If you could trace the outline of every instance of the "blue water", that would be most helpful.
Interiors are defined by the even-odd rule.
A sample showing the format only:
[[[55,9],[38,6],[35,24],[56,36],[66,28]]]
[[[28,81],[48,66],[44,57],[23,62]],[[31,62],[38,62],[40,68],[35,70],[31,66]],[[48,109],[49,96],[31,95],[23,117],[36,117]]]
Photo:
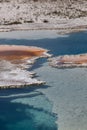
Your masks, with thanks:
[[[58,125],[55,123],[58,118],[58,113],[56,114],[52,111],[54,103],[42,92],[38,91],[38,86],[31,86],[30,89],[27,85],[27,88],[15,89],[4,90],[0,90],[0,129],[3,130],[56,130],[58,129]],[[0,44],[7,44],[12,45],[10,44],[21,45],[26,45],[37,46],[45,48],[51,51],[49,52],[55,56],[66,54],[72,54],[87,53],[87,33],[85,32],[78,33],[75,33],[71,34],[67,37],[60,37],[53,39],[49,39],[51,38],[32,40],[22,39],[16,40],[18,39],[0,39]],[[49,89],[47,88],[53,89],[53,91],[55,91],[54,86],[59,82],[55,80],[56,81],[48,81],[51,82],[46,85],[42,86],[40,86],[40,89],[45,90]],[[32,70],[37,69],[43,67],[43,64],[47,62],[46,59],[42,58],[44,59],[39,59],[31,69]],[[53,68],[52,72],[54,75],[55,70]],[[62,91],[60,91],[59,95],[63,94],[62,93]],[[45,70],[40,70],[44,72],[45,74]],[[79,129],[78,129],[76,130],[81,130]],[[55,98],[57,101],[56,97]]]
[[[25,45],[37,46],[45,48],[50,50],[50,54],[51,53],[55,55],[66,54],[73,54],[82,53],[86,53],[87,51],[87,33],[85,32],[81,32],[77,33],[73,33],[68,36],[70,37],[60,37],[53,39],[45,38],[47,39],[32,40],[27,40],[23,39],[25,40],[21,39],[23,40],[19,39],[18,40],[16,39],[0,39],[0,44],[10,44]]]
[[[35,91],[35,85],[34,88],[17,89],[3,90],[0,91],[0,129],[3,130],[56,130],[57,128],[56,124],[55,126],[56,115],[52,113],[52,105],[46,97],[41,93],[37,91]],[[15,100],[19,100],[20,98],[20,102],[15,101]],[[43,102],[43,104],[40,103]],[[43,87],[45,87],[44,85]]]

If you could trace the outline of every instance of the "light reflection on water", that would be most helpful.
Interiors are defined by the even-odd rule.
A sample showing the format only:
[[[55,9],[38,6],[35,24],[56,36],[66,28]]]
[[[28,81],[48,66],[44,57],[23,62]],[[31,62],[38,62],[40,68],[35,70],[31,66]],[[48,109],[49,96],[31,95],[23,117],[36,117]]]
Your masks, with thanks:
[[[57,130],[82,130],[82,129],[86,130],[87,128],[87,70],[86,68],[80,69],[82,68],[70,69],[63,70],[61,69],[57,69],[49,67],[47,63],[45,63],[42,67],[35,70],[35,72],[38,72],[41,78],[46,79],[47,85],[51,86],[49,87],[48,88],[43,90],[44,89],[39,89],[39,91],[45,94],[48,98],[48,99],[54,103],[53,110],[53,112],[57,113],[58,117],[58,119],[57,123],[59,127],[59,129]]]

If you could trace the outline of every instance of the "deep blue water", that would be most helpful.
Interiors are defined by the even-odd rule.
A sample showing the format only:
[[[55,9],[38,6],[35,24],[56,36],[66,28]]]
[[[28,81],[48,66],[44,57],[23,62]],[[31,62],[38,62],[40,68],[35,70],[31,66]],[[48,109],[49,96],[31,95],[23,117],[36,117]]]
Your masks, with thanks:
[[[14,89],[4,90],[0,90],[0,129],[3,130],[57,130],[58,128],[58,127],[55,122],[57,119],[57,115],[52,112],[53,103],[49,101],[49,99],[42,93],[38,91],[38,86],[31,86],[31,88],[27,87],[28,88]],[[31,40],[27,40],[19,39],[21,40],[13,39],[0,39],[0,44],[9,44],[22,45],[26,45],[37,46],[45,48],[51,51],[49,52],[54,55],[54,56],[66,54],[72,54],[87,53],[87,33],[85,32],[78,33],[75,33],[71,34],[67,37],[60,37],[53,39],[49,39]],[[39,59],[32,68],[32,70],[34,69],[42,66],[45,61],[46,63],[46,59],[42,58],[44,59]],[[46,89],[51,86],[47,86],[43,85],[45,86],[41,86],[42,89]]]
[[[21,39],[23,40],[19,39],[21,40],[11,39],[13,40],[9,39],[0,39],[0,44],[13,44],[22,45],[26,45],[37,46],[45,48],[50,50],[50,54],[51,53],[55,55],[71,54],[84,53],[86,53],[87,51],[87,33],[85,32],[80,32],[78,33],[73,33],[68,36],[70,37],[60,37],[53,39],[49,39],[45,38],[47,39],[32,40],[25,40]]]

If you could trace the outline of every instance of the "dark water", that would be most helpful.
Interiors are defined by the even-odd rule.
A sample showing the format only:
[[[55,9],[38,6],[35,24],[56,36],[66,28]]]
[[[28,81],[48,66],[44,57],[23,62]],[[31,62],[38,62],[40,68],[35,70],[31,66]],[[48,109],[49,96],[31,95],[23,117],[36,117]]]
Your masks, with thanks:
[[[49,101],[49,99],[42,93],[38,91],[38,86],[31,86],[31,88],[27,87],[27,88],[18,89],[2,90],[0,92],[0,129],[3,130],[57,130],[58,128],[57,124],[55,122],[57,119],[57,115],[52,112],[53,104],[53,102]],[[81,32],[83,33],[77,33],[71,34],[67,37],[60,37],[53,39],[48,39],[32,40],[28,40],[18,39],[20,40],[14,39],[0,39],[0,44],[9,44],[9,45],[13,44],[18,45],[26,45],[37,46],[45,48],[51,51],[49,52],[54,55],[54,56],[66,54],[72,54],[87,53],[87,33],[85,32]],[[32,70],[41,67],[46,61],[46,59],[42,58],[44,59],[39,59],[32,68]],[[51,86],[41,86],[41,89],[46,89]]]
[[[85,32],[80,32],[78,33],[73,33],[68,36],[70,37],[60,37],[53,39],[45,38],[47,39],[32,40],[27,40],[23,39],[25,40],[21,39],[23,40],[19,39],[18,40],[16,39],[0,39],[0,44],[10,44],[25,45],[37,46],[45,48],[51,51],[49,52],[55,55],[70,54],[85,53],[87,52],[87,33]]]
[[[36,90],[37,87],[32,88],[34,86],[31,86],[31,88],[16,89],[5,90],[1,90],[0,93],[0,129],[3,130],[56,130],[57,128],[56,124],[55,126],[56,115],[52,113],[52,105],[48,99],[41,93]],[[46,89],[47,87],[45,86],[41,86],[44,87]],[[20,100],[18,103],[17,100]]]

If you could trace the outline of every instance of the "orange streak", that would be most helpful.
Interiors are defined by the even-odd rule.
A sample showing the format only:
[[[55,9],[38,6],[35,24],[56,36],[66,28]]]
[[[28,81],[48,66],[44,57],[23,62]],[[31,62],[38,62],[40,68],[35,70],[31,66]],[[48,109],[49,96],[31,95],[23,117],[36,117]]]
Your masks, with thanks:
[[[46,52],[48,51],[44,49],[37,47],[39,48],[35,47],[23,46],[9,45],[0,45],[0,59],[9,60],[19,60],[28,59],[33,57],[37,57],[38,55],[38,57],[42,56],[44,52]]]

